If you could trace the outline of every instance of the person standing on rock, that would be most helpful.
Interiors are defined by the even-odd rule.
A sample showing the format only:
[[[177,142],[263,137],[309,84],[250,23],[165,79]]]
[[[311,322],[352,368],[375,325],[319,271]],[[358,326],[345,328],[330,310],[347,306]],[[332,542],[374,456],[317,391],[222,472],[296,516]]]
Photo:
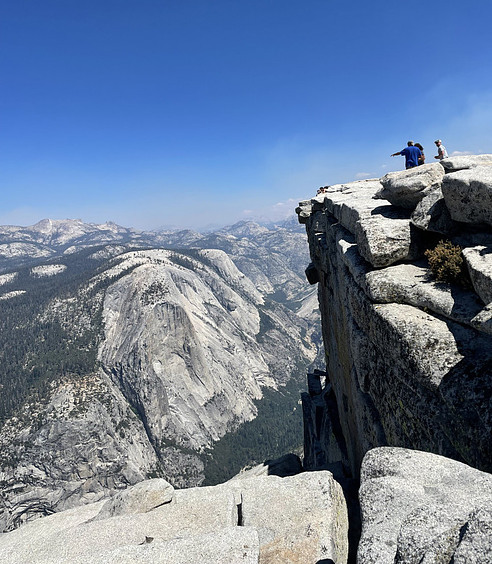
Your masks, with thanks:
[[[443,144],[442,146],[442,141],[439,139],[435,141],[438,150],[438,154],[433,158],[440,160],[441,160],[448,157],[448,154]]]
[[[424,150],[423,146],[419,143],[415,143],[415,147],[416,147],[421,151],[421,155],[418,159],[418,163],[419,165],[423,165],[425,162],[425,157]]]
[[[422,154],[419,148],[415,146],[413,141],[408,141],[406,146],[402,151],[394,153],[395,154],[390,155],[391,157],[399,155],[405,156],[405,165],[406,169],[409,169],[418,166],[419,162],[419,158]]]

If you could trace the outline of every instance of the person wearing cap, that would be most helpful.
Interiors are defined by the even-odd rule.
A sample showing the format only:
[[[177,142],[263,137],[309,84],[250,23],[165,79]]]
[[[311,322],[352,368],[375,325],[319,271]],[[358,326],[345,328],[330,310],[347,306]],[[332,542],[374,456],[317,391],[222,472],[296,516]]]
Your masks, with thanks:
[[[438,154],[433,158],[440,160],[441,160],[448,157],[448,155],[446,149],[442,144],[442,142],[439,138],[435,142],[436,145],[438,150]]]
[[[405,165],[406,169],[414,168],[414,167],[418,166],[419,162],[419,158],[422,155],[420,149],[415,146],[413,141],[408,141],[406,146],[402,151],[394,153],[395,154],[390,155],[391,157],[399,155],[405,156]]]

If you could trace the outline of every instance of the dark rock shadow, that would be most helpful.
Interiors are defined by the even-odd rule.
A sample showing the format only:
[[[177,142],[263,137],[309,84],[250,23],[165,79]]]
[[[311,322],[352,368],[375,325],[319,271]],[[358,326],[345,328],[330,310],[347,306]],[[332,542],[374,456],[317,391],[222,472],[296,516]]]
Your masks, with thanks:
[[[267,475],[275,475],[281,477],[293,476],[303,472],[303,467],[300,458],[292,452],[274,460],[266,460],[264,463],[267,468]]]
[[[392,205],[383,205],[375,208],[371,211],[371,215],[380,215],[386,218],[391,219],[410,219],[412,211],[399,207]]]

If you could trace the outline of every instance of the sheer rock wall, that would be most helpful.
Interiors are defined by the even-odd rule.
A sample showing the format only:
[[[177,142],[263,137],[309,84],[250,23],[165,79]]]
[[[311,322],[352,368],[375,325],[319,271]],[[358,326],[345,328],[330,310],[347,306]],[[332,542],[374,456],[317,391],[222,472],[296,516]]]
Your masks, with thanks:
[[[491,435],[492,345],[492,161],[490,154],[473,157],[458,157],[400,172],[391,173],[382,178],[328,187],[313,199],[302,202],[297,210],[300,222],[306,224],[312,262],[306,271],[309,282],[317,284],[326,357],[326,374],[318,372],[310,376],[309,392],[303,396],[306,425],[305,464],[308,468],[322,468],[339,461],[352,476],[358,476],[363,455],[372,448],[389,445],[434,452],[463,462],[489,473],[492,469]],[[423,253],[443,238],[461,246],[471,281],[469,289],[433,280]]]

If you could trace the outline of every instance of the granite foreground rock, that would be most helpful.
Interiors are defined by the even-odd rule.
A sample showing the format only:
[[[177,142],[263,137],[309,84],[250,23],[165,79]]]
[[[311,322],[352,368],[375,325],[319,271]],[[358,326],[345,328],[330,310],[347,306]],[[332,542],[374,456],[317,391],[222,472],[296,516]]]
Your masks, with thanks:
[[[272,475],[260,475],[258,468],[226,483],[212,487],[175,490],[164,480],[156,479],[142,482],[106,500],[65,511],[29,523],[14,531],[0,535],[0,562],[50,564],[137,564],[141,563],[170,564],[347,564],[348,532],[347,509],[340,486],[328,471],[304,472],[284,478]],[[362,464],[360,494],[362,517],[362,534],[358,549],[357,564],[429,563],[483,564],[492,560],[492,476],[463,464],[434,454],[383,446],[367,453]],[[273,462],[272,468],[285,464],[285,458]]]
[[[377,446],[397,446],[433,452],[458,460],[485,471],[492,471],[492,324],[491,212],[492,206],[491,155],[481,155],[474,158],[455,159],[387,175],[381,179],[332,186],[315,198],[301,203],[298,209],[299,221],[306,225],[312,262],[306,273],[310,282],[317,282],[327,363],[326,373],[313,373],[309,393],[303,396],[305,420],[309,429],[305,442],[305,466],[314,470],[338,462],[354,477],[358,476],[361,462],[366,452]],[[472,287],[466,288],[434,281],[424,258],[424,251],[435,246],[443,235],[461,247],[469,270]]]
[[[358,552],[357,564],[431,563],[478,564],[492,561],[492,475],[474,469],[461,463],[434,454],[395,448],[378,448],[369,452],[362,463],[360,497],[363,527]]]
[[[148,504],[148,492],[152,490],[154,498],[168,499],[171,486],[163,481],[140,484],[126,490],[126,497],[133,502],[126,505],[125,511],[108,514],[107,507],[121,507],[121,501],[110,500],[80,507],[37,520],[9,533],[0,535],[0,561],[15,564],[34,562],[38,564],[119,564],[123,563],[202,564],[314,564],[318,562],[346,563],[348,551],[346,506],[341,488],[328,471],[321,471],[282,478],[275,476],[258,476],[234,481],[217,486],[174,491],[170,500],[154,507]]]

